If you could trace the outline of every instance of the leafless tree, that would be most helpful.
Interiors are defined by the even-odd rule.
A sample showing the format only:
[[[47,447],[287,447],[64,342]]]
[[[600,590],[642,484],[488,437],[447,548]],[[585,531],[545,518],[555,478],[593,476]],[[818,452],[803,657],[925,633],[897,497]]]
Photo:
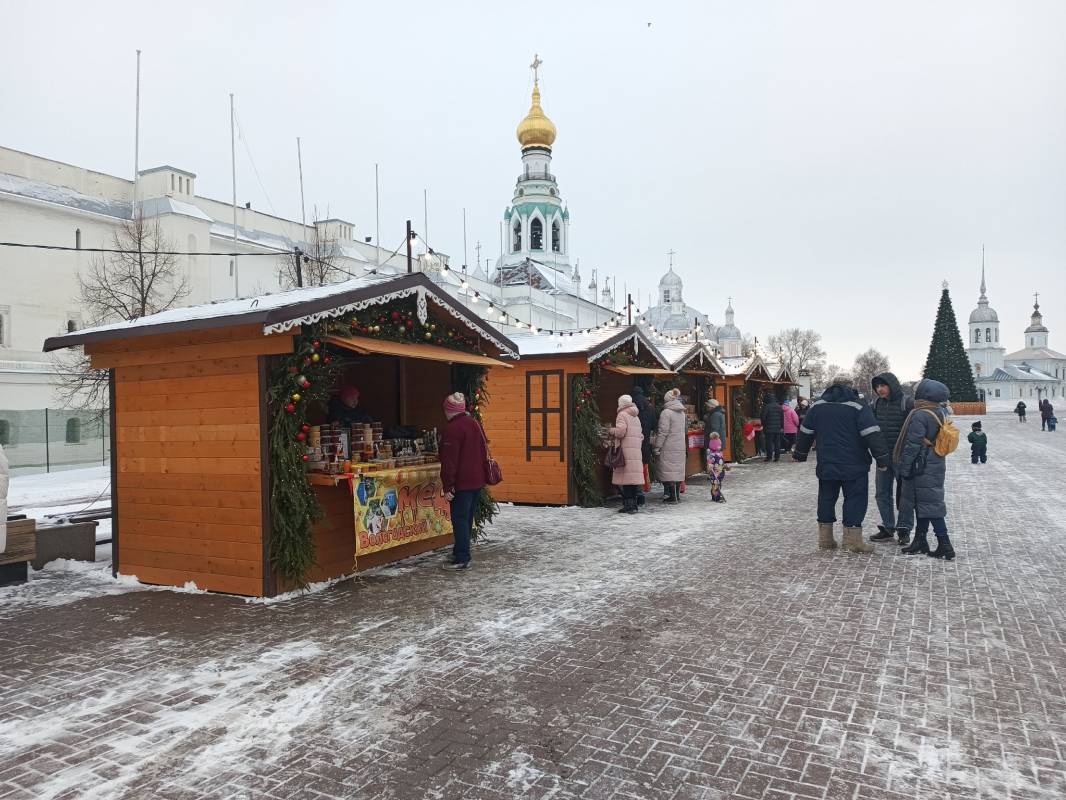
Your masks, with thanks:
[[[347,276],[337,263],[341,253],[336,240],[324,236],[320,228],[316,225],[312,231],[306,250],[302,253],[299,267],[302,271],[301,279],[304,287],[327,285],[338,281]],[[286,257],[279,268],[279,282],[286,290],[299,286],[296,256],[294,251]]]
[[[811,373],[811,387],[812,395],[816,396],[821,394],[827,387],[830,380],[834,377],[841,374],[843,370],[838,364],[830,364],[826,365],[824,361],[818,361],[808,369]]]
[[[789,328],[767,338],[768,351],[773,353],[783,365],[794,373],[801,370],[815,371],[815,366],[820,362],[824,364],[826,353],[821,347],[821,335],[812,329]]]
[[[86,271],[78,275],[80,297],[85,321],[88,327],[137,318],[167,310],[178,305],[189,293],[187,276],[179,264],[179,257],[173,254],[174,246],[165,236],[158,220],[140,217],[122,221],[112,234],[111,247],[115,252],[97,254],[90,260]],[[108,404],[108,374],[106,370],[94,370],[82,348],[59,351],[53,363],[59,377],[56,392],[64,406],[101,414]]]
[[[877,375],[890,369],[889,358],[874,348],[870,348],[856,357],[852,372],[855,387],[859,392],[869,396],[872,392],[871,380]]]

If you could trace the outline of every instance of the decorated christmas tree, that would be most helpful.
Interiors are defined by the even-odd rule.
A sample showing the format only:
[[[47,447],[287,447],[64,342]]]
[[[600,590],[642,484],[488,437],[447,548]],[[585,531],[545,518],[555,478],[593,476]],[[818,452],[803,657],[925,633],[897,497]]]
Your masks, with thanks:
[[[939,381],[948,387],[951,400],[957,402],[976,402],[978,397],[971,365],[961,337],[948,290],[948,284],[944,282],[930,347],[923,373],[924,377]]]

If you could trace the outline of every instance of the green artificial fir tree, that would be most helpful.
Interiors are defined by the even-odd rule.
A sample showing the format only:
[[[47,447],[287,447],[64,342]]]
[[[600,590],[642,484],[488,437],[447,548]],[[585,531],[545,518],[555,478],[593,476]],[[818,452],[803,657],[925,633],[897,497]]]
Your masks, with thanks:
[[[977,402],[978,397],[971,365],[957,324],[946,281],[943,287],[930,347],[923,373],[924,377],[939,381],[947,386],[950,392],[950,400],[957,402]]]

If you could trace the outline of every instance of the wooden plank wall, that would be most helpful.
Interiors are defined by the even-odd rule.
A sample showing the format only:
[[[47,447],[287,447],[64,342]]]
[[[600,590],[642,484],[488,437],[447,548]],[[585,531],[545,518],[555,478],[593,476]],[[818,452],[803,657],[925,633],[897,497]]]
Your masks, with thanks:
[[[513,369],[491,368],[486,385],[491,398],[483,410],[484,425],[493,455],[500,464],[505,480],[491,490],[494,496],[500,501],[564,505],[569,502],[569,458],[570,436],[569,387],[571,377],[576,374],[588,374],[588,365],[582,355],[566,358],[538,358],[522,359]],[[526,427],[526,376],[528,371],[546,371],[563,369],[563,461],[557,452],[534,452],[527,454]],[[541,442],[540,423],[536,420],[531,434],[537,443]]]
[[[118,535],[118,570],[148,583],[180,586],[191,580],[201,589],[256,596],[264,594],[260,435],[260,394],[257,355],[292,352],[291,336],[264,337],[257,327],[129,339],[88,347],[94,366],[115,368],[117,486],[113,487]]]

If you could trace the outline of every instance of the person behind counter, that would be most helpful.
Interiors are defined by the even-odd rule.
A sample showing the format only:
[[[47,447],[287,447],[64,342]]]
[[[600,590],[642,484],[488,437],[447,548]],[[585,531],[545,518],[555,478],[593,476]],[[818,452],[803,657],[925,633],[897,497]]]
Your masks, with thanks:
[[[359,408],[360,390],[353,386],[346,386],[341,389],[339,396],[331,400],[329,407],[329,422],[338,423],[346,427],[356,424],[368,424],[374,421],[371,416]]]
[[[466,412],[466,397],[458,391],[444,398],[443,410],[448,421],[440,441],[441,479],[445,498],[450,502],[454,541],[453,553],[450,562],[444,565],[445,570],[466,570],[471,559],[470,546],[476,500],[481,490],[486,486],[487,440],[479,422]]]

